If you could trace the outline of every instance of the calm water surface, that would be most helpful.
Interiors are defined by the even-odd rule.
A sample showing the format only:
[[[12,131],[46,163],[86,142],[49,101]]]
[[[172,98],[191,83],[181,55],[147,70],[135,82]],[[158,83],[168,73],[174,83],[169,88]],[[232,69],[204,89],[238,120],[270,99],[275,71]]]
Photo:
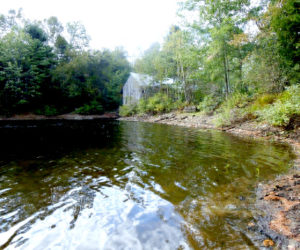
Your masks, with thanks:
[[[290,168],[293,157],[290,147],[241,139],[221,132],[182,128],[164,125],[129,122],[113,122],[102,125],[98,123],[91,127],[63,128],[50,128],[38,129],[33,126],[24,131],[16,128],[10,136],[5,132],[5,147],[1,147],[0,172],[0,248],[13,249],[195,249],[252,249],[260,245],[255,234],[247,229],[247,224],[253,220],[255,192],[255,186],[258,181],[271,179]]]

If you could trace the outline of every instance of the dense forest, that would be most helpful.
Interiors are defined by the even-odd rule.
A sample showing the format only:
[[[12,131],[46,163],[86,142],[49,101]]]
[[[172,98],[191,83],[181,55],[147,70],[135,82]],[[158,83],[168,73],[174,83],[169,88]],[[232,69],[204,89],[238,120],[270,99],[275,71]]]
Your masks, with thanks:
[[[273,125],[287,126],[292,118],[300,114],[300,89],[299,84],[300,54],[299,50],[300,6],[299,1],[291,0],[264,0],[260,1],[240,0],[187,0],[181,3],[178,13],[181,17],[184,25],[171,27],[162,44],[157,43],[152,45],[135,63],[134,68],[136,72],[153,76],[156,82],[162,82],[170,77],[175,83],[172,90],[167,92],[162,84],[160,92],[149,98],[141,100],[138,104],[121,107],[121,114],[128,115],[139,113],[146,113],[155,114],[184,108],[185,106],[194,105],[198,111],[204,114],[218,114],[216,125],[227,125],[237,119],[247,119],[258,118],[266,121]]]
[[[21,11],[12,10],[6,15],[0,15],[0,114],[9,115],[20,113],[32,112],[36,114],[53,115],[72,112],[83,114],[99,114],[105,111],[116,110],[121,102],[121,95],[122,86],[128,77],[130,70],[130,65],[126,57],[126,52],[121,48],[117,48],[113,51],[107,50],[98,51],[89,49],[89,37],[84,26],[79,22],[69,23],[64,27],[55,16],[41,21],[31,21],[24,18]]]

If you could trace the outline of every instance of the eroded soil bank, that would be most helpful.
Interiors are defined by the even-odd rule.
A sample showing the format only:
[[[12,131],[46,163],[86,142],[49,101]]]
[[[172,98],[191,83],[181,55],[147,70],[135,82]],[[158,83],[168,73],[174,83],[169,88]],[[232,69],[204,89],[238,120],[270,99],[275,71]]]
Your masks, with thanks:
[[[282,249],[300,249],[300,128],[299,124],[294,124],[291,129],[273,127],[266,124],[262,124],[254,120],[250,121],[238,121],[232,125],[227,127],[217,128],[214,123],[215,116],[210,116],[200,115],[196,113],[171,113],[157,116],[139,116],[120,118],[120,120],[135,121],[158,123],[204,129],[218,129],[240,136],[247,137],[251,137],[288,143],[293,147],[296,157],[294,166],[287,175],[280,176],[275,180],[269,183],[260,183],[257,188],[257,207],[262,213],[255,218],[256,223],[249,225],[249,229],[260,231],[267,239],[262,243],[265,248],[276,246]]]

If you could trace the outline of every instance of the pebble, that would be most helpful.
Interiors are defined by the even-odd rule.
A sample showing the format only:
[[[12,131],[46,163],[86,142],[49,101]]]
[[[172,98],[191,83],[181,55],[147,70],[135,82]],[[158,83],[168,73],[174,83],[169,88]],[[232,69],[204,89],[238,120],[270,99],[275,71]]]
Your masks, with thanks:
[[[246,227],[250,230],[255,230],[255,223],[253,222],[249,222],[247,226],[249,227]]]
[[[263,241],[263,245],[266,247],[274,246],[274,242],[272,240],[268,239],[267,239]]]

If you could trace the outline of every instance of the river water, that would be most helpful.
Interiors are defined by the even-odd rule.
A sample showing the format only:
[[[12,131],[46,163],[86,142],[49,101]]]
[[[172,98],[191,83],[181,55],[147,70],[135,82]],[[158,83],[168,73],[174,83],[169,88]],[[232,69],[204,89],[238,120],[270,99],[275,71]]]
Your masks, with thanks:
[[[259,235],[247,228],[248,223],[253,221],[255,194],[255,187],[258,182],[274,179],[278,174],[286,172],[291,165],[294,156],[289,146],[238,138],[218,131],[205,131],[164,125],[133,122],[116,122],[81,124],[77,126],[60,124],[53,126],[27,126],[27,128],[9,127],[2,130],[2,141],[0,165],[0,248],[11,249],[164,249],[251,249],[259,247]]]

